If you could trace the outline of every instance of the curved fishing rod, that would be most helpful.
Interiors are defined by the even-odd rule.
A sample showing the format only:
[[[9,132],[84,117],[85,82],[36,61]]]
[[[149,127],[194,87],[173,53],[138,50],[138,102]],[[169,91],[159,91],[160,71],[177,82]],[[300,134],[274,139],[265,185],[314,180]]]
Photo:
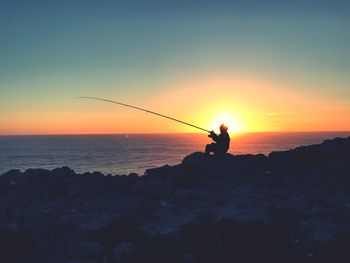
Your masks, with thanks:
[[[145,109],[127,104],[115,101],[102,98],[85,96],[83,97],[76,97],[79,99],[87,99],[98,100],[102,101],[116,104],[132,108],[143,111],[149,113],[165,118],[181,123],[198,129],[206,132],[211,133],[211,131],[205,129],[195,125],[179,120],[162,114]]]

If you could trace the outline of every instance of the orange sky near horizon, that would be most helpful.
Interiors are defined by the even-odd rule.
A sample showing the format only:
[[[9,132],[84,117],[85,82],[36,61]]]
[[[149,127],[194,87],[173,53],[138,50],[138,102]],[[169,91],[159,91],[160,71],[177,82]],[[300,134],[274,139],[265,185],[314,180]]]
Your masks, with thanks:
[[[177,83],[141,98],[133,94],[130,101],[123,100],[122,102],[127,103],[177,118],[204,128],[210,130],[218,131],[218,127],[222,122],[229,125],[229,132],[301,131],[350,131],[350,106],[344,101],[321,94],[311,94],[302,89],[295,89],[270,81],[249,78],[242,76],[230,76],[216,75],[180,83]],[[98,101],[86,100],[77,100],[68,96],[60,108],[39,102],[24,112],[13,112],[1,117],[0,134],[4,135],[39,134],[73,134],[142,133],[200,132],[199,130],[154,115],[128,108]],[[116,93],[106,98],[118,101],[118,94]]]
[[[132,109],[97,101],[74,99],[80,96],[93,96],[122,102],[144,108],[188,122],[208,130],[217,130],[222,121],[229,126],[229,132],[350,131],[350,15],[350,2],[333,0],[329,1],[203,1],[75,1],[68,4],[64,1],[29,1],[5,1],[0,5],[4,11],[1,15],[0,68],[0,135],[55,134],[178,133],[201,132],[188,126]]]

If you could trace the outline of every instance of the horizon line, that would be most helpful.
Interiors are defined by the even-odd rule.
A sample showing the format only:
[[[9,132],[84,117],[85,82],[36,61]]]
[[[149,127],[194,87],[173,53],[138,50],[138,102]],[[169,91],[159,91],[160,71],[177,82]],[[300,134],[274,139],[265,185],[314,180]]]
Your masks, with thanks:
[[[136,132],[132,132],[130,133],[66,133],[38,134],[0,134],[0,137],[21,136],[87,136],[108,135],[172,135],[177,134],[179,135],[184,134],[182,135],[189,134],[207,134],[203,132],[158,132],[152,133],[148,132],[144,133]],[[314,130],[316,131],[254,131],[236,132],[232,132],[228,134],[244,134],[265,133],[345,133],[349,132],[350,134],[350,130],[318,130],[320,131]]]

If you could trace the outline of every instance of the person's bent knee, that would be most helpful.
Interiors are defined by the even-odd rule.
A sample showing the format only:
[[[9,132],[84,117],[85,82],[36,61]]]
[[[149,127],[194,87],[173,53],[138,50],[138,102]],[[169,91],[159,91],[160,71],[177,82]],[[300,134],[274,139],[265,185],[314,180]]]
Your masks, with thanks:
[[[205,153],[210,153],[211,151],[211,144],[207,144],[205,148]]]

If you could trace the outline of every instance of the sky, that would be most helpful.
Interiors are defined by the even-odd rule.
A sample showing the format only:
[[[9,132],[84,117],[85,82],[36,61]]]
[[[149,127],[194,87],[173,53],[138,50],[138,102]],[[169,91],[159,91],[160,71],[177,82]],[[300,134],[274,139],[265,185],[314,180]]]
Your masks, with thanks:
[[[135,110],[111,104],[88,100],[75,99],[79,96],[94,96],[119,101],[165,114],[210,130],[215,129],[223,122],[227,123],[231,132],[296,131],[350,131],[350,2],[337,0],[271,1],[252,0],[240,1],[180,1],[90,1],[32,1],[0,0],[0,135],[33,134],[147,133],[198,132],[193,128]]]

